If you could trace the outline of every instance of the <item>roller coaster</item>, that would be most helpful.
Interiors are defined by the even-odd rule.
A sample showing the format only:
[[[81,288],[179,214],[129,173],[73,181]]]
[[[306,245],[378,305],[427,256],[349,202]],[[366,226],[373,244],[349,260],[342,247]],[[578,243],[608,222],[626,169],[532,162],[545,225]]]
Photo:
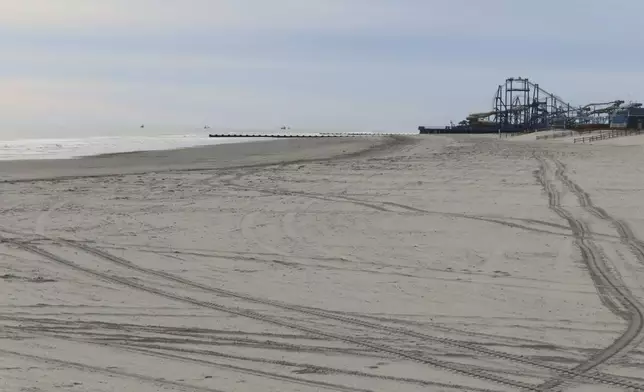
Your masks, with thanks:
[[[642,107],[640,103],[629,103],[625,105],[625,101],[617,100],[606,102],[590,103],[583,106],[574,106],[558,96],[545,90],[535,83],[526,78],[507,78],[505,83],[498,86],[491,103],[491,110],[484,112],[470,114],[457,125],[450,126],[442,130],[419,127],[420,133],[439,133],[448,132],[459,133],[526,132],[549,128],[592,129],[606,127],[610,124],[611,118],[616,111],[636,107]]]

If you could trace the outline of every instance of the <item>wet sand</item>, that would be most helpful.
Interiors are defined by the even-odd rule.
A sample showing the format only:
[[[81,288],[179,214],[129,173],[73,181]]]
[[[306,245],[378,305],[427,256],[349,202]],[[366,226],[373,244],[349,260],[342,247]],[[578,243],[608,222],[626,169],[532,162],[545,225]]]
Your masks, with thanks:
[[[75,390],[90,391],[462,391],[572,390],[605,391],[644,387],[644,230],[642,140],[639,136],[590,145],[489,138],[421,136],[417,137],[290,140],[111,155],[71,160],[3,162],[0,168],[0,238],[0,320],[2,327],[0,378],[5,391]]]

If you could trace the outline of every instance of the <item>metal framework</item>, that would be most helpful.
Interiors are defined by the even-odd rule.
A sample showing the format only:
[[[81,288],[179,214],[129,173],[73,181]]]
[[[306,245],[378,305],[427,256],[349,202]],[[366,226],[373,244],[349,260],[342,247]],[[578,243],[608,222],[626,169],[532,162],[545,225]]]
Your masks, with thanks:
[[[591,103],[581,107],[577,112],[577,122],[580,124],[609,124],[611,115],[618,109],[623,108],[624,100],[616,100],[616,101],[597,103]],[[631,105],[638,105],[636,104],[628,104]]]
[[[516,130],[528,131],[554,127],[568,128],[586,124],[609,124],[613,113],[618,109],[625,108],[623,100],[588,104],[584,106],[574,106],[556,95],[545,90],[535,83],[526,78],[507,78],[504,84],[499,85],[493,99],[491,111],[471,114],[464,123],[471,127],[489,127],[493,126],[500,131]],[[625,106],[640,104],[631,103]]]
[[[529,79],[521,78],[510,78],[498,87],[494,102],[494,120],[499,128],[519,128],[525,130],[533,130],[556,126],[568,126],[575,113],[574,107],[556,95],[546,91],[537,84],[532,83]]]
[[[435,128],[419,127],[420,133],[490,133],[527,132],[550,128],[574,128],[580,130],[592,130],[623,123],[633,116],[634,111],[640,110],[642,119],[644,119],[644,110],[641,103],[632,102],[626,103],[622,100],[592,103],[582,106],[574,106],[560,97],[547,91],[526,78],[507,78],[504,83],[498,86],[491,102],[491,110],[484,112],[471,114],[457,125],[451,124],[444,128]]]

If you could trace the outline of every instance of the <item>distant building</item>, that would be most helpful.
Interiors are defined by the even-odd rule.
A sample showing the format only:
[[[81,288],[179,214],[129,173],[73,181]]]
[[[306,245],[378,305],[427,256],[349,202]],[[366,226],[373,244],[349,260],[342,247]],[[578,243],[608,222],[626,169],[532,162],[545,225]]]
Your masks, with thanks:
[[[621,109],[617,110],[613,115],[611,119],[610,128],[626,129],[640,129],[644,128],[644,108],[640,107],[632,107],[634,108]]]

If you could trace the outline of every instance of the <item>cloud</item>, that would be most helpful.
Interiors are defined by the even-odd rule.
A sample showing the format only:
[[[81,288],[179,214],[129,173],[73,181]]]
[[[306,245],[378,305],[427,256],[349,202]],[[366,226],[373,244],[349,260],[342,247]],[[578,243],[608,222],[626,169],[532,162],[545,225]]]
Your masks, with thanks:
[[[469,112],[489,109],[496,86],[509,76],[526,76],[574,104],[613,98],[637,99],[636,93],[644,88],[644,71],[640,71],[644,56],[634,49],[640,44],[639,17],[644,11],[644,2],[633,0],[610,4],[600,0],[520,2],[515,0],[165,0],[0,0],[0,92],[0,125],[57,122],[81,128],[90,124],[133,124],[154,121],[177,125],[207,123],[238,127],[270,127],[285,124],[314,128],[415,129],[419,124],[438,125],[464,118]]]
[[[12,30],[58,32],[74,32],[90,35],[127,36],[152,32],[171,35],[180,31],[208,32],[212,34],[230,34],[314,32],[332,34],[376,34],[384,37],[407,36],[443,38],[466,37],[488,38],[490,51],[513,50],[495,45],[494,39],[526,40],[525,46],[539,40],[542,45],[556,45],[560,42],[608,44],[622,40],[641,41],[639,31],[639,17],[644,11],[644,2],[633,0],[617,2],[608,6],[605,0],[544,0],[528,3],[511,0],[272,0],[73,0],[0,0],[0,27],[5,33]]]
[[[4,27],[36,29],[68,29],[87,28],[92,29],[146,26],[152,26],[156,27],[187,25],[200,22],[205,22],[210,18],[214,18],[215,22],[229,18],[230,13],[226,7],[217,2],[213,2],[189,0],[185,2],[171,1],[152,1],[144,0],[130,1],[120,0],[98,1],[76,0],[23,0],[19,1],[7,0],[0,0],[0,22]]]
[[[369,26],[374,26],[399,9],[390,2],[375,0],[326,0],[322,1],[310,0],[274,0],[270,1],[258,0],[139,0],[135,1],[121,0],[98,1],[78,0],[0,0],[0,24],[6,28],[49,29],[94,29],[111,28],[152,29],[157,30],[171,28],[247,29],[245,30],[309,28],[354,29]]]

